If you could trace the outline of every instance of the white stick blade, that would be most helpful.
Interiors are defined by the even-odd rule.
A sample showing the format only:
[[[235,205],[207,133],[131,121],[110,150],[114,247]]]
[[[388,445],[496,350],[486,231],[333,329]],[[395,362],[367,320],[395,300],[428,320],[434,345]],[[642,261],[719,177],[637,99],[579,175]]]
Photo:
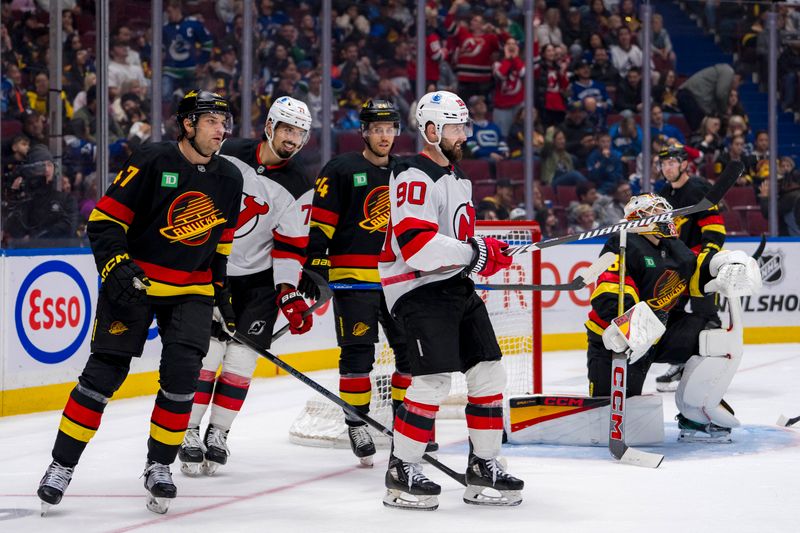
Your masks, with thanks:
[[[788,422],[789,422],[789,418],[784,415],[780,415],[776,423],[779,426],[783,426],[783,427],[787,426]]]
[[[664,459],[663,455],[654,453],[646,452],[630,447],[629,447],[622,456],[620,460],[621,463],[636,466],[651,468],[658,468]]]
[[[589,266],[578,271],[578,273],[583,279],[585,284],[590,284],[595,282],[597,278],[613,264],[616,260],[616,254],[609,251],[600,256],[596,261]]]

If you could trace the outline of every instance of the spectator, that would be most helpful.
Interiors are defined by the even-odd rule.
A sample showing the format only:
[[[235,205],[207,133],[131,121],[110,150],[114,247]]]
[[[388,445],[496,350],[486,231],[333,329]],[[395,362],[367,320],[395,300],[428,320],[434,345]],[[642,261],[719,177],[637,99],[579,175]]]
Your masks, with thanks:
[[[510,212],[515,206],[514,202],[513,187],[510,181],[501,179],[496,182],[496,191],[494,195],[483,198],[476,208],[478,212],[484,212],[488,210],[493,210],[496,214],[498,220],[509,220]]]
[[[143,107],[142,99],[134,93],[126,93],[121,96],[120,100],[122,109],[125,116],[123,131],[129,141],[135,138],[142,142],[149,140],[151,132],[151,128],[150,121]]]
[[[624,208],[632,196],[632,191],[631,186],[627,179],[621,179],[615,183],[610,196],[600,196],[595,205],[598,223],[603,226],[614,224],[624,219]]]
[[[318,130],[322,127],[321,118],[322,105],[321,90],[321,74],[320,69],[315,69],[309,73],[304,83],[300,83],[293,97],[303,102],[308,106],[312,119],[312,130]],[[334,98],[331,102],[331,113],[333,114],[338,110],[338,106]]]
[[[560,27],[560,13],[558,8],[553,7],[548,9],[545,13],[544,21],[539,26],[536,30],[536,40],[542,48],[545,44],[559,45],[564,44]]]
[[[664,121],[664,114],[661,107],[657,104],[652,106],[651,111],[651,136],[655,137],[660,135],[666,138],[676,138],[681,144],[685,144],[685,136],[677,127]]]
[[[798,89],[798,73],[800,73],[800,41],[794,40],[787,43],[780,55],[778,59],[778,72],[781,91],[781,101],[784,111],[791,112],[796,112],[800,111],[800,92]]]
[[[538,184],[534,184],[533,195],[534,220],[539,223],[542,239],[554,237],[559,235],[559,222],[550,205],[550,201],[545,202]]]
[[[720,136],[721,122],[718,116],[707,116],[702,119],[698,132],[690,137],[689,145],[707,155],[716,158],[717,154],[723,147],[722,137]]]
[[[755,135],[755,141],[752,153],[750,155],[754,156],[757,161],[764,160],[769,158],[769,135],[767,131],[763,130],[758,130]]]
[[[624,111],[622,120],[618,123],[613,125],[609,131],[612,139],[612,145],[622,156],[623,160],[630,160],[635,159],[642,149],[643,134],[640,126],[636,124],[633,114],[629,111]]]
[[[500,40],[495,27],[484,20],[483,16],[475,14],[470,17],[468,25],[463,22],[456,22],[456,13],[461,5],[469,6],[468,0],[454,0],[445,20],[445,25],[452,36],[455,50],[454,56],[455,68],[459,84],[459,94],[464,100],[475,94],[482,95],[488,94],[491,90],[493,85],[492,75],[493,55],[501,49]]]
[[[526,144],[525,139],[525,128],[524,124],[525,108],[520,108],[515,115],[515,119],[511,126],[507,140],[510,152],[509,157],[515,159],[523,156],[523,150]],[[539,120],[536,108],[533,109],[534,121],[533,137],[532,141],[534,154],[539,154],[544,144],[544,136],[542,124]]]
[[[572,212],[572,217],[573,217],[568,229],[568,234],[577,234],[596,229],[600,227],[595,217],[595,213],[591,206],[582,204],[575,207],[575,208]]]
[[[488,203],[482,207],[478,206],[480,207],[476,210],[476,220],[496,221],[500,219],[495,208]]]
[[[552,126],[546,131],[545,142],[542,152],[541,181],[554,187],[562,185],[567,186],[574,186],[587,180],[584,176],[575,170],[574,156],[569,153],[566,148],[566,137],[563,131]]]
[[[659,105],[663,112],[674,113],[681,113],[677,98],[677,77],[674,70],[668,70],[659,80],[653,89],[653,101]]]
[[[595,99],[598,110],[604,114],[612,107],[613,103],[607,92],[605,84],[599,81],[593,80],[591,76],[591,63],[583,58],[577,60],[574,66],[574,74],[570,89],[572,99],[582,102],[585,107],[585,99],[591,97]]]
[[[9,200],[9,210],[4,228],[11,238],[28,240],[39,238],[62,238],[75,236],[77,211],[75,200],[68,195],[55,190],[54,184],[55,172],[53,157],[45,146],[37,145],[30,149],[26,162],[19,167],[21,177],[10,186],[12,196]]]
[[[73,102],[78,93],[84,90],[84,81],[89,73],[89,67],[90,57],[89,52],[86,48],[81,48],[76,51],[68,65],[64,65],[63,88],[70,102]],[[73,112],[76,111],[73,104]]]
[[[699,129],[704,116],[714,115],[721,116],[728,110],[730,92],[738,87],[739,77],[729,64],[720,63],[701,70],[694,74],[681,85],[677,94],[678,104],[692,131]]]
[[[18,172],[18,167],[24,163],[30,149],[30,139],[22,133],[13,137],[9,143],[3,146],[2,163],[2,200],[8,199],[8,190],[15,180],[20,179]]]
[[[129,65],[142,67],[141,57],[138,51],[134,50],[131,46],[134,35],[131,29],[125,25],[120,25],[112,36],[112,42],[118,42],[123,44],[126,49],[126,61]]]
[[[30,105],[29,100],[22,86],[22,76],[19,68],[16,64],[10,63],[4,67],[4,73],[2,79],[2,117],[6,119],[21,120],[30,109]]]
[[[623,177],[623,165],[620,153],[612,148],[611,141],[611,136],[607,133],[602,133],[597,136],[597,147],[590,154],[587,161],[588,177],[598,187],[598,191],[602,194],[609,194],[614,190],[615,186]]]
[[[343,62],[338,65],[339,70],[342,74],[351,69],[355,68],[358,73],[359,82],[362,86],[367,87],[374,85],[378,82],[379,76],[373,68],[367,55],[361,55],[357,43],[353,42],[347,42],[343,48],[341,54]]]
[[[628,110],[635,113],[641,112],[643,106],[641,93],[642,87],[641,82],[642,78],[640,69],[637,67],[631,67],[628,71],[624,79],[619,86],[616,97],[616,106],[619,111],[623,111]]]
[[[508,35],[519,43],[525,40],[525,32],[520,24],[510,18],[506,10],[502,8],[498,8],[495,12],[495,23],[500,33],[504,33]]]
[[[87,90],[87,104],[75,113],[74,119],[83,120],[88,130],[88,135],[86,140],[96,144],[97,112],[97,102],[96,95],[97,88],[95,84]],[[125,139],[125,135],[120,125],[110,117],[109,123],[108,140],[112,144]]]
[[[725,135],[723,139],[723,143],[726,147],[729,146],[733,138],[740,135],[745,137],[748,133],[748,127],[745,118],[739,115],[733,115],[728,117],[727,124],[725,131]],[[746,153],[750,153],[754,147],[749,143],[745,143],[745,149]]]
[[[311,13],[306,13],[301,17],[299,28],[299,33],[296,45],[302,49],[307,51],[307,56],[312,57],[320,57],[320,38],[319,31],[315,17]]]
[[[493,120],[499,127],[503,137],[507,136],[518,110],[522,107],[524,100],[524,80],[525,68],[523,60],[519,56],[519,46],[515,38],[508,38],[504,44],[504,58],[494,64],[495,87],[493,100],[494,106],[492,116]]]
[[[589,45],[589,41],[587,37],[588,33],[586,26],[583,22],[579,8],[573,6],[569,8],[561,27],[561,31],[563,43],[569,51],[572,57],[579,57]]]
[[[498,126],[486,118],[488,110],[484,96],[474,95],[468,100],[470,112],[473,123],[473,135],[467,139],[467,147],[475,159],[486,159],[494,162],[507,158],[509,149]]]
[[[594,80],[602,83],[607,87],[617,88],[621,80],[618,71],[610,61],[608,52],[605,48],[599,47],[594,50],[594,58],[591,70],[591,76]]]
[[[570,85],[565,70],[556,61],[556,49],[552,44],[546,44],[542,49],[541,55],[542,61],[535,70],[534,75],[536,80],[535,85],[537,89],[535,93],[537,107],[540,112],[545,127],[561,123],[565,117],[566,105],[564,94]]]
[[[630,30],[631,34],[635,36],[641,27],[641,23],[638,18],[637,7],[633,0],[622,0],[618,5],[619,16],[625,26]],[[654,14],[653,19],[660,15]]]
[[[585,17],[586,26],[593,32],[599,33],[604,36],[607,32],[608,28],[608,18],[611,14],[606,7],[603,0],[590,0],[589,5],[589,10]]]
[[[267,40],[271,40],[278,31],[281,26],[290,22],[289,17],[281,10],[275,10],[273,0],[261,0],[259,7],[259,15],[256,24],[257,31],[261,38]]]
[[[655,13],[652,17],[652,49],[655,68],[660,72],[664,74],[669,70],[674,69],[676,64],[676,57],[669,33],[664,26],[662,15]],[[643,45],[644,32],[640,32],[638,38],[641,49]]]
[[[402,125],[406,126],[406,119],[405,119],[410,111],[410,106],[407,100],[403,97],[395,84],[390,79],[382,78],[378,83],[375,98],[388,101],[397,109],[400,114],[402,121]]]
[[[169,101],[178,96],[182,97],[184,93],[197,85],[197,79],[203,77],[213,46],[213,38],[201,21],[193,17],[184,17],[181,0],[168,0],[166,8],[167,20],[162,30],[165,55],[163,66],[162,84],[163,98],[165,102]],[[271,4],[271,0],[262,0],[262,7],[266,2]]]
[[[729,147],[721,152],[717,157],[714,166],[714,172],[717,177],[722,173],[722,171],[730,162],[735,161],[741,162],[744,166],[744,172],[737,182],[740,186],[754,183],[756,175],[756,160],[752,156],[748,156],[745,152],[745,139],[742,135],[738,135],[733,138]]]
[[[568,112],[564,121],[560,126],[566,137],[567,143],[567,150],[578,159],[576,164],[581,167],[585,165],[586,159],[591,151],[595,148],[595,136],[596,132],[593,125],[587,120],[587,114],[581,101],[571,101],[568,107]]]
[[[49,76],[46,72],[38,72],[34,79],[34,90],[27,92],[30,108],[37,112],[44,117],[48,116],[50,87]],[[73,114],[73,107],[66,97],[66,93],[62,89],[61,94],[61,98],[63,106],[63,112],[62,114],[64,119],[71,119]]]
[[[780,191],[778,197],[778,215],[779,235],[783,236],[800,237],[800,171],[795,170],[784,177],[780,183]],[[759,190],[759,200],[761,211],[766,219],[769,215],[769,180],[764,180],[761,184]]]
[[[747,113],[740,100],[738,90],[736,89],[731,89],[728,98],[727,108],[721,118],[722,118],[723,122],[728,122],[732,117],[737,116],[743,118],[747,122]]]
[[[22,131],[30,140],[32,147],[37,144],[47,145],[47,136],[45,130],[45,124],[44,117],[36,111],[28,109],[23,116],[22,121]]]
[[[641,69],[643,66],[643,55],[641,50],[637,45],[633,43],[630,29],[624,25],[619,31],[619,44],[610,46],[611,63],[624,78],[632,67],[637,67]]]
[[[148,85],[141,65],[132,65],[127,62],[128,54],[128,47],[121,41],[114,41],[110,47],[110,61],[108,65],[108,86],[111,99],[115,99],[121,95],[121,88],[124,83],[130,81],[137,81],[144,86]]]

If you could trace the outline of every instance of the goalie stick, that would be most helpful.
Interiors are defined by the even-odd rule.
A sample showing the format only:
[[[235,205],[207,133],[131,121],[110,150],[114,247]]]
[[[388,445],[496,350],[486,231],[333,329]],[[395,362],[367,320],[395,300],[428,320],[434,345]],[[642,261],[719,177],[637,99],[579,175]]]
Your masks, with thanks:
[[[627,381],[628,351],[624,352],[614,352],[612,356],[611,389],[609,415],[609,451],[614,458],[625,464],[653,468],[657,468],[664,459],[664,455],[647,452],[628,446],[625,442],[625,412]],[[620,235],[619,254],[620,259],[619,274],[618,317],[625,312],[624,305],[626,265],[626,251],[627,231],[623,230]]]
[[[613,264],[616,259],[612,252],[606,252],[593,263],[584,269],[581,274],[568,283],[556,284],[486,284],[476,283],[474,287],[478,290],[505,290],[538,291],[576,291],[584,288],[595,281],[600,274]],[[381,283],[355,283],[351,284],[334,282],[329,285],[333,290],[381,290]]]
[[[513,256],[567,243],[589,239],[596,237],[609,236],[616,233],[650,225],[659,222],[669,222],[678,217],[682,217],[708,210],[719,203],[727,192],[745,171],[742,163],[737,161],[731,161],[726,167],[716,182],[700,202],[696,204],[636,220],[625,221],[586,232],[547,239],[543,241],[510,247],[503,252],[508,255]]]

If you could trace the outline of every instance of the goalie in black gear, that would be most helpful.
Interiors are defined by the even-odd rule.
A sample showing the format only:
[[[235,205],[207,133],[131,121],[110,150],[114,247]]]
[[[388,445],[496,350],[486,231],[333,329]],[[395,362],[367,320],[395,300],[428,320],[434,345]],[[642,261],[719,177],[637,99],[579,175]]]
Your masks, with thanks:
[[[678,238],[673,223],[660,223],[629,234],[626,252],[625,310],[643,302],[647,305],[642,311],[653,314],[666,328],[666,332],[648,349],[641,350],[628,366],[627,396],[640,395],[649,366],[655,362],[682,364],[689,362],[692,370],[683,374],[675,399],[680,412],[678,417],[683,439],[725,440],[737,423],[729,406],[721,399],[739,363],[717,355],[721,349],[741,355],[741,329],[738,342],[720,329],[707,330],[707,317],[684,311],[689,284],[696,271],[697,259],[690,249]],[[625,351],[639,340],[609,329],[610,323],[617,314],[617,298],[620,280],[619,260],[598,278],[591,300],[592,307],[586,324],[588,339],[587,365],[591,396],[609,396],[610,382],[612,351]],[[755,261],[742,252],[721,251],[700,270],[698,282],[709,292],[717,291],[723,294],[750,293],[760,287],[760,275]],[[625,208],[626,218],[631,220],[671,210],[672,206],[661,197],[649,193],[632,198]],[[615,235],[608,240],[601,253],[609,252],[619,255],[619,236]],[[717,378],[710,388],[699,378],[710,374]],[[635,328],[630,328],[629,336],[639,335]]]
[[[377,267],[379,253],[383,245],[389,219],[389,177],[396,160],[390,153],[396,137],[400,132],[400,115],[390,102],[382,100],[368,100],[359,113],[364,151],[339,155],[326,164],[316,181],[306,266],[332,282],[353,283],[380,282]],[[405,335],[388,311],[382,291],[337,290],[334,295],[334,310],[338,345],[342,348],[339,363],[339,389],[341,398],[365,414],[369,413],[372,390],[370,376],[375,359],[375,345],[378,341],[378,324],[382,326],[394,354],[396,370],[391,377],[391,393],[393,412],[402,401],[411,379],[407,358]],[[375,445],[365,423],[345,411],[347,430],[353,452],[365,466],[371,466],[375,452]],[[304,278],[300,288],[310,297],[315,297],[318,290],[310,279]]]

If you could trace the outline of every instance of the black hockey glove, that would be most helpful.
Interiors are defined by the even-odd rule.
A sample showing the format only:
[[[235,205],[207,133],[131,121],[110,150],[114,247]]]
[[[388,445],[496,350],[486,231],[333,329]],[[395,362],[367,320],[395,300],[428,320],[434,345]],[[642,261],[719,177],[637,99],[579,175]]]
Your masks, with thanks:
[[[117,256],[109,260],[101,271],[101,276],[103,280],[103,288],[109,299],[122,304],[139,304],[148,302],[146,289],[150,286],[150,282],[142,269],[130,259],[129,255],[125,253]]]
[[[327,282],[329,279],[329,272],[330,262],[328,258],[324,256],[309,257],[307,261],[298,286],[298,291],[308,298],[315,301],[319,300],[320,296],[320,289],[311,277],[306,274],[305,269],[310,270],[318,274]]]
[[[221,329],[228,335],[232,336],[236,329],[236,318],[232,303],[232,298],[230,288],[227,283],[221,285],[218,281],[213,283],[214,291],[214,304],[219,316],[215,316],[222,327]],[[219,335],[220,340],[225,340]]]

